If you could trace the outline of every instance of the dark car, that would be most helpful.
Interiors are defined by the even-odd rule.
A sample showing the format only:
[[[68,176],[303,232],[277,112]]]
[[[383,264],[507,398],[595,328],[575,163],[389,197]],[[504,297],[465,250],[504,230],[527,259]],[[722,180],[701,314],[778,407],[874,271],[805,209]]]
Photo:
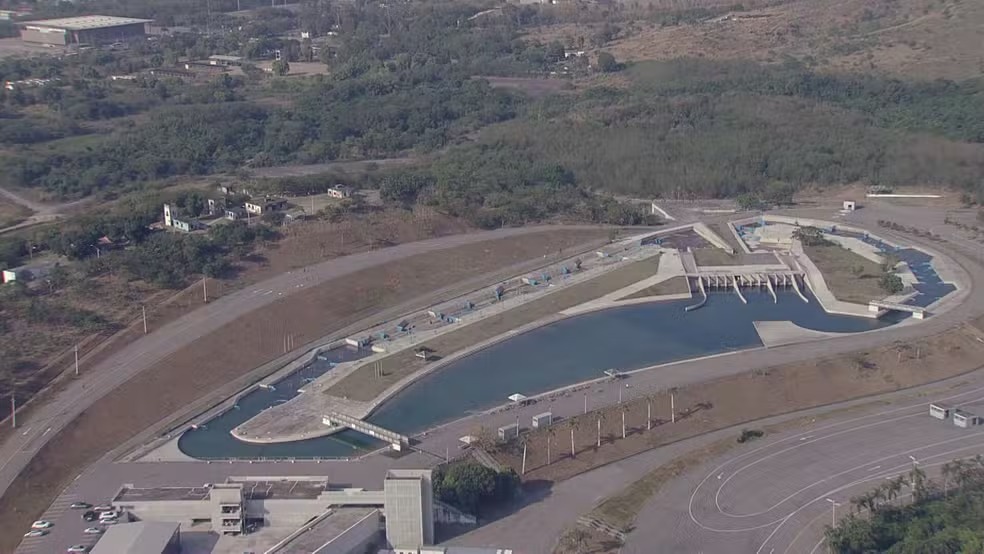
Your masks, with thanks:
[[[98,513],[92,510],[88,510],[82,514],[82,519],[87,522],[96,521],[98,518]]]

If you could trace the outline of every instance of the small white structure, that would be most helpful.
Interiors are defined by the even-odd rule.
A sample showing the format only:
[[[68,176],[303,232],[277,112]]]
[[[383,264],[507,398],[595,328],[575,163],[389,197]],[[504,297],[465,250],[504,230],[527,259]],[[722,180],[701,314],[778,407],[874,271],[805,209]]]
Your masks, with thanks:
[[[956,427],[966,428],[981,424],[981,419],[980,417],[958,409],[953,412],[953,422]]]
[[[856,202],[852,200],[846,200],[844,201],[843,202],[843,211],[855,211],[856,209]]]
[[[11,283],[17,281],[20,277],[18,269],[14,268],[15,269],[7,269],[3,270],[2,275],[2,283]]]
[[[337,184],[327,190],[328,196],[335,198],[346,198],[351,196],[351,192],[350,188],[346,185],[342,184]]]
[[[519,425],[514,423],[509,425],[503,426],[498,428],[498,436],[500,440],[507,441],[518,437],[519,433]]]
[[[532,416],[532,428],[536,429],[545,428],[550,426],[552,422],[552,412],[545,412]]]
[[[933,417],[937,419],[944,420],[949,418],[951,410],[949,406],[937,403],[930,404],[929,414]]]
[[[509,400],[515,403],[521,403],[525,402],[528,398],[524,395],[519,393],[515,393],[507,397]]]

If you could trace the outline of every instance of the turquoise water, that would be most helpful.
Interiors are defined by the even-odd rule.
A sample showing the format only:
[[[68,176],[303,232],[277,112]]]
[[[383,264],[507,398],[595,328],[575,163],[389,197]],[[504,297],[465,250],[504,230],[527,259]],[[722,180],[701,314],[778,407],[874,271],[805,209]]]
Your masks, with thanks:
[[[692,299],[623,306],[571,317],[510,338],[456,361],[401,391],[370,417],[369,421],[404,434],[412,434],[465,415],[504,403],[508,395],[519,392],[528,396],[600,376],[605,369],[632,370],[657,364],[762,346],[752,322],[787,320],[807,329],[847,333],[866,331],[893,324],[904,316],[892,314],[880,320],[826,314],[812,296],[806,304],[792,291],[779,291],[778,305],[765,290],[742,289],[749,303],[745,306],[733,292],[712,293],[704,308],[684,313],[684,306],[694,303]],[[349,430],[329,437],[276,445],[251,445],[234,439],[228,431],[271,404],[268,391],[258,391],[247,407],[241,400],[239,410],[227,412],[209,422],[206,428],[184,433],[179,444],[184,453],[200,458],[241,457],[344,457],[379,443]]]

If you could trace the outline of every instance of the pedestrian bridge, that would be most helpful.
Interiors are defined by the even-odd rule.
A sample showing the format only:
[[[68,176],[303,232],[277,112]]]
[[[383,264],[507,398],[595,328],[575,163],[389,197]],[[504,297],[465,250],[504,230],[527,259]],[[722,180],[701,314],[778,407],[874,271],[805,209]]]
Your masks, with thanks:
[[[912,317],[915,319],[924,319],[927,314],[925,308],[917,306],[883,301],[877,300],[869,301],[869,312],[878,312],[882,310],[903,311],[912,313]]]
[[[346,427],[364,434],[390,443],[393,450],[401,451],[404,446],[409,446],[410,441],[408,437],[394,432],[357,418],[335,411],[330,411],[328,414],[323,416],[323,424],[329,426]]]

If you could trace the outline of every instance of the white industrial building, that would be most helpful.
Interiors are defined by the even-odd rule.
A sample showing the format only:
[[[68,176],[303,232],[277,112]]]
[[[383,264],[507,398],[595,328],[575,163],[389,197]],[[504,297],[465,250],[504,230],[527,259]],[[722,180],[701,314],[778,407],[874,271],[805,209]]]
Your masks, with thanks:
[[[161,487],[139,488],[129,484],[122,486],[113,499],[112,505],[133,515],[143,522],[170,522],[198,529],[208,525],[214,533],[236,535],[247,532],[251,524],[285,528],[300,528],[331,517],[333,513],[358,512],[358,524],[343,529],[332,541],[333,546],[346,545],[344,549],[332,549],[339,554],[361,551],[380,538],[381,530],[385,530],[385,544],[398,552],[416,552],[419,548],[434,544],[434,520],[474,523],[474,518],[433,500],[431,470],[389,470],[385,476],[383,490],[333,487],[324,477],[231,477],[226,482],[195,487]]]

